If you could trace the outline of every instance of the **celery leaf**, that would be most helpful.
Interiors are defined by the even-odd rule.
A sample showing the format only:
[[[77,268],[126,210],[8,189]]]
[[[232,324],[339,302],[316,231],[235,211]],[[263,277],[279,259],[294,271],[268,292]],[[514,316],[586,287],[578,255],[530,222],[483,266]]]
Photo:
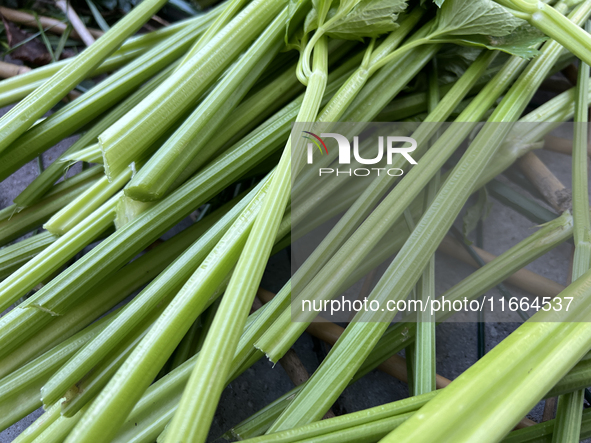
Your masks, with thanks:
[[[374,38],[394,30],[399,26],[396,22],[398,15],[406,9],[407,6],[404,0],[363,0],[355,3],[349,0],[340,4],[338,9],[333,16],[338,18],[327,23],[323,28],[328,36],[334,38],[352,40],[360,40],[366,37]],[[330,11],[328,16],[331,17]]]

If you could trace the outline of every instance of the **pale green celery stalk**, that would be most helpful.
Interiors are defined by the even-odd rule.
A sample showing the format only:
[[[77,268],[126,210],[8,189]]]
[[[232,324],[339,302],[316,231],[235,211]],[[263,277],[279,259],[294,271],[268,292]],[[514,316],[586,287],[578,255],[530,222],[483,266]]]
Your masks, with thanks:
[[[585,31],[572,22],[551,6],[535,0],[494,0],[498,3],[506,7],[518,17],[526,20],[532,25],[559,43],[587,64],[591,64],[591,36]]]
[[[112,315],[97,322],[53,348],[29,363],[0,380],[0,429],[4,429],[22,418],[41,406],[39,395],[39,390],[51,375],[79,349],[101,330],[111,320]]]
[[[256,443],[270,442],[285,443],[296,441],[324,441],[318,438],[326,433],[342,430],[355,426],[369,424],[377,419],[411,413],[419,409],[441,391],[434,392],[398,401],[381,406],[305,425],[288,430],[263,436],[259,436],[291,398],[298,392],[298,387],[267,406],[225,434],[225,439],[235,438]],[[551,434],[554,423],[553,419],[550,429],[540,429],[547,424],[541,424],[511,433],[505,441],[518,442],[532,441],[539,442],[528,438],[520,439],[519,436],[541,436]],[[556,386],[545,398],[552,396],[553,392],[560,393],[568,392],[574,388],[585,385],[591,377],[587,373],[585,378],[579,379],[574,386],[564,385],[564,381],[569,378],[576,368],[575,366]],[[589,435],[587,431],[580,436],[585,439]],[[362,377],[356,376],[353,382]]]
[[[38,201],[64,172],[68,170],[69,164],[59,161],[63,160],[64,156],[72,154],[91,144],[96,143],[98,135],[124,115],[158,86],[169,74],[173,70],[173,65],[160,73],[123,101],[104,117],[95,125],[85,133],[69,148],[40,174],[25,190],[15,198],[15,203],[20,207],[27,207]],[[16,163],[6,166],[8,169],[0,173],[0,178],[6,174],[14,173],[14,167],[17,167],[21,160],[15,157]]]
[[[565,241],[572,235],[572,218],[569,214],[565,214],[558,219],[547,224],[535,233],[515,246],[493,261],[483,267],[443,294],[447,300],[475,299],[516,271]],[[405,347],[411,344],[414,339],[415,324],[402,322],[390,327],[380,339],[378,343],[351,381],[353,383],[375,368],[385,360]],[[277,404],[272,408],[274,412],[269,411],[270,416],[258,424],[257,414],[235,428],[236,433],[244,437],[249,437],[264,432],[287,405],[287,399],[283,399],[281,405]],[[580,386],[585,386],[591,376],[587,367],[583,367],[579,374],[574,374],[576,367],[561,381],[557,391],[549,393],[547,397],[563,392],[569,392]],[[454,311],[442,311],[438,313],[437,321],[441,322],[453,315]],[[383,253],[384,258],[396,252],[397,248],[389,245]],[[380,258],[373,264],[363,263],[370,269],[375,265],[379,264]],[[300,386],[294,390],[292,396],[304,386]],[[393,228],[393,232],[399,233],[401,228]],[[313,427],[326,421],[309,424]],[[371,261],[375,258],[377,254],[371,253]],[[351,277],[351,284],[359,278]],[[359,277],[366,271],[359,270]],[[286,431],[287,436],[291,431]]]
[[[14,141],[0,157],[4,163],[2,176],[13,172],[14,168],[19,167],[27,161],[36,156],[78,129],[91,122],[133,92],[152,77],[168,67],[172,63],[179,58],[206,26],[202,24],[197,24],[173,35],[143,55],[111,75],[92,89],[30,129]]]
[[[116,203],[119,196],[115,196],[93,212],[65,235],[59,238],[48,247],[0,283],[0,311],[3,311],[31,290],[39,283],[51,275],[69,260],[94,240],[113,223]]]
[[[228,2],[223,4],[223,11],[211,24],[207,30],[194,44],[181,61],[181,65],[187,62],[207,44],[211,41],[216,34],[221,31],[224,26],[240,11],[249,0],[229,0]]]
[[[0,280],[5,278],[57,240],[58,237],[48,232],[44,232],[36,235],[12,245],[6,247],[0,250]]]
[[[164,195],[189,162],[198,155],[200,151],[219,130],[227,117],[250,90],[260,75],[283,46],[285,23],[288,11],[286,7],[252,44],[239,61],[224,77],[174,133],[160,148],[134,177],[126,188],[126,195],[141,201],[151,201],[159,199]]]
[[[3,135],[0,145],[0,152],[9,147],[13,141],[26,131],[53,106],[91,72],[107,57],[114,52],[123,41],[135,32],[166,3],[166,0],[146,0],[135,8],[92,45],[84,50],[76,59],[76,63],[65,66],[0,119],[0,131]]]
[[[505,170],[520,157],[531,150],[541,147],[540,140],[554,129],[573,118],[575,111],[575,88],[571,88],[555,97],[520,119],[499,149],[491,161],[473,189],[478,189],[490,181],[496,176]],[[588,90],[588,96],[591,101],[591,85]]]
[[[392,185],[395,179],[386,175],[376,178],[345,214],[293,277],[294,285],[301,285],[298,301],[306,299],[330,297],[337,288],[333,283],[332,271],[346,277],[361,262],[362,258],[351,261],[352,257],[361,253],[358,244],[371,238],[371,248],[378,243],[384,232],[377,230],[373,224],[379,220],[382,229],[388,229],[414,199],[468,134],[494,100],[511,82],[526,62],[514,57],[481,92],[475,99],[456,124],[449,128],[433,148],[428,150],[419,163],[401,181],[405,183],[412,182],[412,188],[397,186],[388,196],[379,213],[373,213],[363,225],[368,227],[348,238],[361,223]],[[434,136],[441,124],[462,98],[494,57],[494,53],[486,51],[466,72],[462,78],[442,100],[436,109],[412,135],[418,143],[418,156],[422,155],[430,138]],[[305,329],[310,318],[300,318],[301,322],[291,322],[291,309],[287,309],[256,345],[262,350],[274,361],[281,357]],[[340,247],[346,248],[346,253],[333,256]],[[403,166],[404,160],[399,158],[394,166]],[[346,272],[342,266],[345,260],[349,262]],[[325,279],[330,275],[329,282]]]
[[[120,229],[134,220],[141,214],[154,205],[154,202],[141,202],[130,198],[125,195],[119,201],[116,211],[115,224],[116,229]]]
[[[588,142],[589,82],[590,66],[582,61],[579,66],[576,90],[575,111],[572,162],[572,177],[574,236],[575,247],[572,271],[572,281],[576,280],[589,270],[591,262],[591,221],[589,211],[588,176],[588,159],[587,146]],[[580,433],[584,396],[584,389],[559,397],[556,415],[556,422],[552,439],[553,443],[575,443],[580,441]],[[589,22],[586,23],[586,30],[591,29]]]
[[[178,69],[161,85],[130,112],[100,135],[99,142],[103,150],[106,173],[110,178],[119,173],[150,145],[152,141],[161,135],[194,103],[195,99],[205,92],[219,76],[237,57],[266,27],[286,5],[286,1],[268,0],[255,0],[245,8],[227,25],[200,51]],[[177,94],[178,88],[182,88],[184,94]]]
[[[63,235],[70,231],[115,194],[128,182],[132,175],[132,169],[122,172],[114,181],[109,182],[106,176],[104,176],[72,202],[63,208],[57,213],[47,222],[42,226],[49,232],[56,235]]]
[[[506,436],[502,441],[504,443],[552,443],[552,436],[556,421],[556,419],[552,419],[529,427],[513,431]],[[588,439],[591,435],[591,411],[584,410],[582,414],[582,421],[580,431],[581,439]]]
[[[46,429],[35,439],[34,443],[63,443],[65,439],[82,417],[88,408],[88,405],[72,417],[61,416]]]
[[[69,388],[65,395],[66,401],[62,403],[62,415],[68,417],[72,417],[97,395],[128,357],[143,338],[159,316],[161,315],[170,299],[170,296],[153,312],[127,337],[117,346],[111,350],[109,354],[78,381]],[[41,401],[47,406],[44,395],[47,382],[41,389]],[[84,352],[83,349],[77,353]]]
[[[451,225],[470,194],[472,185],[487,165],[525,107],[533,94],[560,53],[561,47],[557,42],[549,42],[544,47],[541,54],[528,65],[471,145],[439,192],[436,198],[371,294],[369,299],[381,302],[406,296],[417,281],[424,266]],[[276,431],[319,419],[345,387],[346,382],[375,345],[396,312],[384,312],[368,313],[360,312],[346,330],[316,373],[309,379],[302,391],[273,425],[272,430]],[[383,222],[383,213],[390,197],[399,194],[396,189],[404,190],[405,197],[418,180],[403,188],[400,183],[373,213],[368,220],[375,216]],[[591,2],[576,9],[570,16],[575,23],[586,20],[591,11]],[[372,224],[366,221],[354,235],[362,235],[366,243],[369,234],[374,234],[374,229],[369,233],[363,228]],[[426,163],[430,153],[439,154],[438,150],[430,149],[421,161],[426,166],[437,166],[436,172],[442,163]],[[418,164],[402,179],[407,181],[422,169]],[[338,280],[340,271],[348,272],[348,266],[341,266],[330,277]],[[388,215],[395,211],[391,209],[400,203],[399,198],[394,205],[388,204]],[[353,257],[341,250],[344,257],[351,261]],[[445,141],[445,133],[437,142]]]
[[[574,297],[568,311],[540,311],[443,390],[440,394],[421,409],[421,413],[414,416],[382,441],[387,442],[428,442],[434,438],[458,442],[471,441],[488,442],[499,441],[540,398],[557,382],[587,353],[591,343],[591,326],[588,322],[588,304],[591,293],[591,270],[563,291],[551,304],[553,308],[568,301],[565,297]],[[457,401],[461,397],[461,406]]]
[[[12,442],[19,443],[31,443],[54,422],[60,417],[61,408],[59,404],[55,404],[50,408],[19,434]]]
[[[90,163],[97,163],[102,164],[103,159],[102,156],[102,152],[98,143],[96,143],[72,153],[63,155],[60,160],[70,162],[78,162],[82,161]]]
[[[254,195],[240,215],[200,266],[184,285],[140,343],[91,405],[89,409],[68,437],[67,442],[92,442],[111,441],[129,413],[167,360],[192,324],[199,315],[216,296],[215,291],[235,265],[240,251],[246,242],[269,186],[269,177],[249,193]],[[207,339],[201,355],[206,355]],[[222,311],[223,301],[217,314]]]
[[[0,211],[0,245],[5,244],[38,227],[48,220],[51,216],[76,198],[98,180],[102,172],[100,167],[94,167],[83,172],[63,182],[58,184],[41,200],[34,205],[19,212],[16,205],[9,206]]]
[[[436,351],[435,342],[436,338],[435,323],[435,317],[433,313],[421,310],[417,312],[416,325],[415,354],[413,390],[413,395],[419,395],[436,390]],[[416,293],[417,299],[425,303],[435,299],[435,256],[432,255],[416,287]],[[429,111],[433,112],[440,100],[436,61],[434,59],[431,65],[428,79],[429,83]],[[426,212],[434,199],[439,188],[440,176],[439,171],[427,186],[423,212]]]
[[[220,11],[216,8],[208,13],[201,16],[178,22],[149,33],[129,38],[109,57],[94,70],[89,73],[88,78],[116,70],[144,53],[163,40],[193,24],[211,22]],[[0,107],[6,106],[24,98],[47,80],[62,68],[76,61],[76,57],[52,63],[32,70],[24,74],[0,81]]]
[[[34,69],[26,73],[0,81],[0,107],[4,107],[15,103],[25,98],[29,94],[42,85],[53,75],[63,67],[68,65],[73,59],[69,58]],[[123,52],[119,50],[110,57],[99,67],[87,75],[88,78],[116,70],[130,62],[150,49],[150,45],[142,48],[128,50]]]
[[[252,194],[236,203],[232,202],[233,207],[204,233],[138,295],[124,307],[120,316],[107,330],[94,340],[55,374],[42,390],[46,404],[50,404],[60,398],[68,387],[72,385],[102,360],[107,357],[113,348],[132,333],[164,300],[169,298],[178,292],[236,220],[252,199]]]
[[[151,385],[135,406],[115,438],[113,442],[124,443],[152,442],[157,438],[171,418],[177,406],[186,383],[197,358],[196,355]],[[264,306],[249,317],[249,324],[245,327],[248,329],[253,320],[266,310]]]
[[[182,396],[181,401],[168,430],[165,441],[205,441],[215,410],[207,404],[217,404],[231,368],[232,358],[238,346],[241,332],[244,326],[264,269],[275,239],[289,196],[292,140],[290,136],[275,172],[272,176],[257,218],[245,244],[223,299],[202,348],[202,352],[207,358],[198,359],[186,389],[187,394]],[[309,77],[305,95],[296,121],[305,122],[315,121],[325,92],[328,74],[328,48],[326,38],[320,38],[314,50],[313,70]]]
[[[73,307],[63,316],[53,317],[42,311],[34,309],[14,309],[0,319],[0,333],[2,337],[0,344],[0,377],[12,371],[47,349],[72,335],[157,276],[186,249],[187,244],[194,242],[218,221],[232,206],[233,202],[222,207],[177,235],[147,252],[118,271],[102,284],[86,294],[84,300]]]
[[[410,418],[415,412],[409,412],[391,417],[375,420],[355,426],[345,425],[340,429],[328,432],[323,432],[310,438],[304,438],[296,440],[292,438],[283,438],[275,440],[263,440],[264,437],[244,440],[252,443],[265,441],[290,442],[296,441],[312,443],[348,443],[371,442],[377,441],[388,434],[392,430]],[[345,418],[347,415],[339,417]]]
[[[295,79],[295,83],[286,90],[280,83],[274,88],[272,84],[256,92],[250,97],[245,99],[228,118],[229,127],[214,138],[186,168],[172,185],[170,189],[174,189],[182,184],[213,157],[226,149],[224,145],[228,144],[258,123],[258,118],[254,118],[257,114],[263,116],[270,112],[286,97],[291,98],[290,94],[296,94],[302,86],[291,71],[289,79],[290,85]],[[335,88],[340,86],[349,75],[351,70],[359,64],[362,54],[358,53],[350,58],[329,74],[326,95],[330,96],[334,92]],[[296,118],[303,96],[300,96],[284,107],[284,111],[289,107],[293,113],[292,121]],[[274,98],[276,93],[281,98]]]
[[[224,153],[181,187],[106,239],[26,301],[23,307],[36,304],[55,312],[63,312],[108,275],[121,267],[134,256],[202,204],[206,202],[260,161],[274,151],[291,127],[292,114],[287,110],[278,113],[259,128],[254,134]]]

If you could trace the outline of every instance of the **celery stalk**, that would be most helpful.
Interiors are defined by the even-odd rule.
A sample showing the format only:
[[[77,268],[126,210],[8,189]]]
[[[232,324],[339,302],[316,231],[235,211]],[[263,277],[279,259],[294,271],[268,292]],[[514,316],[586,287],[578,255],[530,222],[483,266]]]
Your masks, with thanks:
[[[5,278],[15,271],[25,263],[45,249],[50,245],[57,240],[57,236],[47,232],[35,235],[12,245],[6,247],[0,250],[0,279]]]
[[[202,264],[190,278],[138,346],[92,404],[66,441],[76,442],[93,441],[110,441],[124,421],[126,415],[148,387],[196,318],[216,296],[215,291],[234,266],[238,258],[236,254],[242,247],[251,228],[264,196],[268,179],[251,191],[254,196],[248,203],[247,207],[241,217],[237,219]],[[105,433],[105,423],[109,424],[109,431]]]
[[[15,198],[15,203],[20,207],[26,207],[30,206],[41,198],[58,178],[67,170],[68,164],[60,161],[66,156],[75,153],[93,143],[96,143],[98,135],[121,117],[138,103],[168,76],[174,66],[165,69],[145,84],[139,89],[118,105],[95,125],[86,132],[61,156],[44,170],[25,190]],[[7,169],[1,169],[0,174],[9,174],[28,157],[23,160],[20,156],[13,156],[15,161],[4,166]]]
[[[27,161],[43,152],[60,140],[92,121],[117,103],[159,72],[166,69],[170,64],[182,56],[196,36],[203,32],[205,24],[197,23],[173,35],[146,53],[116,72],[74,101],[67,105],[27,131],[15,140],[11,144],[2,154],[4,174],[11,173],[15,167],[19,167]]]
[[[470,183],[476,180],[508,133],[540,83],[562,50],[557,42],[548,42],[542,50],[542,54],[533,60],[512,87],[479,134],[443,186],[433,204],[425,214],[370,296],[380,302],[392,296],[392,288],[396,288],[395,297],[402,297],[407,295],[418,279],[420,272],[471,193]],[[320,418],[344,387],[344,382],[373,347],[395,314],[391,312],[365,313],[361,312],[332,349],[328,359],[306,384],[304,389],[285,411],[273,426],[272,430],[280,430]],[[591,12],[591,3],[585,4],[571,12],[570,17],[576,24],[586,20]],[[403,180],[410,177],[422,168],[415,167]],[[378,217],[379,211],[373,211],[372,215]],[[396,189],[389,196],[396,195]],[[393,212],[390,205],[389,213]]]
[[[284,9],[243,55],[235,67],[230,70],[192,113],[134,177],[125,190],[126,195],[141,201],[150,201],[159,199],[163,196],[189,163],[219,130],[224,120],[250,90],[260,75],[283,46],[283,33],[288,9]]]
[[[110,309],[129,295],[156,277],[185,250],[187,243],[191,243],[203,235],[231,206],[231,204],[221,208],[192,226],[128,264],[101,285],[89,292],[82,302],[78,303],[63,316],[55,317],[49,316],[45,312],[34,309],[22,310],[13,310],[0,319],[0,333],[2,337],[0,349],[0,377],[18,367],[43,350],[70,336]],[[26,331],[23,325],[27,325]]]
[[[16,204],[0,210],[0,245],[4,244],[40,226],[46,221],[55,213],[72,201],[99,179],[99,174],[103,174],[100,167],[94,167],[83,172],[57,185],[41,200],[34,205],[19,212]]]
[[[43,228],[55,235],[62,235],[68,232],[84,220],[88,216],[114,195],[118,191],[128,182],[132,175],[131,169],[119,175],[113,182],[109,182],[106,176],[104,176],[83,193],[53,216],[49,221],[44,224]]]
[[[0,119],[0,131],[3,135],[0,145],[0,152],[6,149],[38,119],[102,62],[107,57],[114,52],[121,43],[136,31],[158,10],[165,4],[166,0],[147,0],[135,8],[92,45],[85,50],[78,56],[75,64],[65,66]]]
[[[285,1],[267,0],[254,0],[213,38],[206,46],[178,69],[159,87],[124,117],[112,126],[98,138],[103,150],[105,169],[108,177],[112,178],[123,170],[147,148],[153,140],[164,133],[218,77],[223,71],[262,31],[267,25],[285,6]],[[180,86],[183,90],[183,95],[174,93]]]
[[[580,62],[576,90],[574,131],[573,140],[572,173],[574,234],[575,247],[572,271],[572,281],[576,280],[589,270],[591,263],[591,220],[589,212],[588,173],[588,158],[587,147],[588,143],[589,81],[590,68],[588,63]],[[584,398],[584,389],[559,397],[556,415],[556,423],[552,439],[553,443],[563,442],[571,443],[580,441],[580,431]],[[585,30],[591,29],[588,22]]]
[[[118,196],[115,196],[87,217],[79,224],[65,235],[59,238],[43,251],[0,283],[0,311],[5,310],[11,305],[58,269],[106,230],[113,223]]]

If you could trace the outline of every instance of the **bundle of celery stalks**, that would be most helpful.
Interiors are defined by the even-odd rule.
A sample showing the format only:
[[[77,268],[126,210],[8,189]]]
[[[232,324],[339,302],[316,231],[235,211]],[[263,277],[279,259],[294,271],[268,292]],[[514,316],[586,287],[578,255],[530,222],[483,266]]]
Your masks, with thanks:
[[[5,429],[43,405],[45,412],[16,438],[17,442],[205,442],[224,387],[263,357],[277,363],[307,329],[335,345],[309,379],[230,430],[224,437],[257,442],[576,442],[591,435],[591,414],[582,411],[586,387],[591,385],[591,325],[586,317],[591,309],[591,227],[588,196],[587,139],[591,37],[584,28],[591,15],[591,0],[540,2],[532,0],[228,0],[199,15],[146,34],[134,35],[167,1],[144,0],[79,55],[0,81],[0,106],[16,105],[0,119],[0,181],[65,138],[78,134],[76,142],[48,166],[0,214],[0,324],[0,428]],[[294,122],[340,122],[416,121],[417,161],[402,177],[378,176],[354,199],[327,237],[292,277],[301,300],[330,300],[380,244],[396,254],[368,297],[381,303],[414,295],[420,299],[435,298],[434,254],[472,193],[494,192],[540,227],[509,250],[483,265],[444,294],[449,300],[475,299],[567,240],[575,243],[571,284],[551,298],[550,307],[572,298],[570,310],[540,310],[452,383],[435,376],[435,325],[454,312],[423,313],[418,322],[392,322],[397,312],[361,312],[344,328],[329,322],[313,323],[313,316],[291,322],[291,279],[275,296],[258,288],[270,256],[291,245],[291,180],[302,170],[303,156],[292,155],[290,132]],[[572,198],[552,201],[555,212],[502,186],[495,178],[540,145],[553,128],[573,119]],[[398,353],[405,348],[410,397],[370,409],[322,419],[346,387],[384,363],[406,367]],[[538,107],[531,100],[545,80],[568,66],[578,66],[575,84]],[[540,400],[558,396],[557,418],[538,424],[523,418]],[[83,80],[110,74],[66,106],[55,106]],[[337,193],[338,185],[312,189],[308,211]],[[166,241],[156,240],[198,210],[194,223]],[[397,245],[380,240],[395,226],[403,235]],[[91,164],[79,173],[60,180],[75,162]],[[535,128],[522,138],[517,122]],[[408,169],[405,157],[398,154],[392,162]],[[253,311],[256,294],[266,303]],[[292,220],[307,219],[299,207]],[[321,161],[335,161],[335,151]]]

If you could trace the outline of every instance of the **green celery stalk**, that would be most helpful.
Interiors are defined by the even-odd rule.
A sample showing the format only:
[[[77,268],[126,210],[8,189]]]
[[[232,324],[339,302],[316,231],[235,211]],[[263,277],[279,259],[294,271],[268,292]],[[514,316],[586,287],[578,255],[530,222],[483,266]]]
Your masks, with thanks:
[[[144,53],[163,40],[195,23],[210,23],[220,11],[216,7],[210,13],[186,20],[178,22],[152,32],[127,39],[115,52],[93,71],[87,75],[90,77],[113,71],[128,63]],[[0,81],[0,106],[4,107],[26,97],[30,93],[40,86],[58,71],[76,60],[76,58],[68,58],[35,69],[23,74]]]
[[[91,122],[131,93],[152,77],[168,67],[171,63],[180,58],[195,38],[206,28],[206,24],[197,23],[173,35],[146,53],[116,72],[74,101],[67,105],[27,131],[21,136],[12,142],[2,154],[2,159],[5,164],[3,168],[3,176],[11,173],[20,166],[85,125]]]
[[[589,270],[591,263],[591,220],[589,212],[588,175],[588,155],[587,151],[588,139],[589,76],[590,72],[589,65],[581,61],[579,67],[576,90],[575,110],[572,163],[572,178],[574,233],[575,248],[572,271],[572,281],[576,280]],[[552,441],[557,442],[571,443],[580,441],[580,433],[584,395],[584,389],[559,397],[556,415],[556,423],[553,434]],[[591,27],[587,21],[586,30],[588,31]]]
[[[91,163],[97,163],[101,164],[103,162],[102,153],[100,147],[97,143],[81,149],[71,154],[63,155],[61,159],[62,161],[73,162],[79,162],[81,161]]]
[[[125,363],[102,391],[66,440],[71,442],[100,441],[110,441],[124,422],[127,415],[148,387],[197,317],[215,298],[215,292],[238,260],[237,253],[243,246],[261,206],[269,181],[268,178],[251,191],[252,198],[245,209],[200,266],[184,285]]]
[[[0,283],[0,311],[3,311],[31,290],[39,283],[52,274],[112,225],[115,213],[115,206],[119,197],[115,196],[87,217],[65,235],[61,237]]]
[[[112,178],[125,168],[157,138],[165,132],[217,78],[223,71],[263,30],[268,24],[285,6],[285,1],[267,0],[254,0],[212,39],[209,44],[187,61],[178,69],[161,85],[130,112],[101,135],[99,141],[104,153],[105,169],[108,177]],[[183,90],[183,94],[174,94],[180,86]]]
[[[30,128],[34,123],[103,61],[107,57],[112,54],[123,41],[137,30],[165,4],[166,0],[146,0],[135,8],[92,45],[84,50],[77,58],[75,64],[65,66],[0,119],[0,131],[3,135],[0,145],[0,153],[9,147],[13,141]]]
[[[0,319],[2,339],[0,349],[0,377],[12,371],[44,350],[75,333],[156,277],[184,251],[188,243],[192,243],[200,237],[225,214],[232,205],[226,205],[165,242],[147,252],[122,268],[101,285],[95,288],[86,295],[83,301],[77,304],[64,315],[57,317],[48,316],[45,312],[34,309],[23,310],[19,309],[13,310]]]
[[[222,123],[248,92],[264,70],[283,46],[285,22],[288,13],[287,8],[280,13],[260,36],[252,44],[239,61],[223,78],[192,113],[134,177],[126,188],[126,195],[141,201],[152,201],[162,198],[178,176],[182,173],[186,166],[221,128]]]
[[[418,311],[416,321],[415,358],[414,367],[413,394],[418,395],[436,390],[436,351],[435,342],[436,338],[435,323],[435,316],[428,311]],[[416,287],[416,298],[424,303],[435,298],[435,255],[432,255]],[[432,113],[440,100],[436,61],[434,59],[429,74],[429,109]],[[440,174],[439,171],[427,186],[424,210],[425,213],[433,200],[439,188]]]
[[[388,299],[406,296],[415,284],[427,260],[435,249],[471,193],[471,184],[476,180],[508,133],[549,69],[560,54],[561,48],[557,42],[549,42],[544,47],[541,54],[531,62],[504,98],[443,186],[432,205],[423,217],[372,293],[370,299],[381,303]],[[344,388],[346,381],[373,347],[396,313],[390,312],[365,313],[360,312],[341,337],[322,366],[307,383],[302,391],[284,412],[271,429],[277,431],[320,418]],[[576,24],[586,20],[591,12],[591,4],[584,4],[573,11],[570,17]],[[431,151],[435,156],[435,151],[431,148],[422,160],[424,165],[434,167],[436,163],[425,163]],[[414,168],[402,180],[407,180],[421,170],[420,166]],[[330,278],[339,279],[339,272],[348,272],[348,268],[342,266]],[[389,197],[397,194],[398,185],[380,206],[385,208]],[[370,226],[367,222],[355,233],[362,235],[367,240],[363,226]],[[383,217],[379,207],[369,217]],[[391,203],[388,207],[388,216],[393,212]],[[437,142],[444,140],[445,134]],[[406,186],[404,195],[409,192]]]
[[[162,303],[178,292],[214,247],[236,220],[241,212],[247,205],[253,196],[244,198],[230,209],[221,219],[216,215],[217,221],[202,235],[162,273],[124,308],[120,317],[102,334],[85,348],[84,352],[76,356],[57,372],[42,390],[46,404],[51,404],[62,396],[66,389],[73,384],[103,359],[107,357],[114,346],[133,333],[135,328]],[[225,212],[225,208],[217,214]]]
[[[271,153],[289,130],[293,116],[287,109],[268,120],[256,133],[223,154],[180,188],[142,214],[132,222],[117,231],[53,280],[25,302],[28,306],[36,304],[55,312],[61,312],[66,309],[106,276],[120,267],[199,206],[209,200],[246,171]]]
[[[15,198],[15,203],[20,207],[26,207],[30,206],[41,198],[53,184],[68,169],[68,164],[61,161],[66,156],[77,152],[91,144],[97,142],[98,135],[125,114],[157,87],[169,74],[175,66],[171,66],[160,73],[123,101],[104,117],[99,122],[86,132],[69,148],[40,174],[33,181],[25,190]],[[10,174],[23,161],[20,157],[14,156],[15,163],[5,164],[6,169],[1,172],[0,177],[4,174]]]
[[[559,302],[567,303],[564,297],[573,296],[573,305],[568,312],[540,311],[443,390],[437,397],[422,408],[420,416],[415,415],[382,441],[418,442],[432,441],[434,431],[438,437],[455,441],[499,441],[529,409],[587,353],[591,342],[591,328],[585,320],[587,313],[586,305],[591,294],[591,272],[587,272],[552,301],[551,307],[557,307]],[[430,430],[420,424],[428,419]],[[440,409],[435,414],[433,408],[440,408],[445,404],[445,411]],[[462,409],[461,420],[457,414],[459,405]],[[461,407],[456,401],[459,394],[462,399]]]
[[[212,403],[217,404],[225,383],[243,328],[266,262],[274,242],[289,195],[291,155],[291,136],[284,150],[276,171],[270,179],[269,187],[260,209],[261,216],[257,218],[245,244],[223,299],[216,315],[210,331],[205,340],[202,351],[207,357],[198,360],[188,384],[187,391],[192,395],[183,395],[178,409],[171,423],[165,441],[181,440],[194,441],[205,441],[214,412],[213,408],[203,406]],[[308,80],[308,84],[302,105],[298,113],[297,121],[307,122],[315,120],[326,88],[328,73],[328,48],[326,38],[321,38],[315,47],[313,71]],[[233,322],[227,322],[227,318],[232,318]]]
[[[138,327],[124,340],[116,347],[112,349],[109,355],[98,364],[88,373],[65,393],[66,401],[62,403],[62,415],[68,417],[72,417],[77,413],[98,394],[120,367],[143,338],[165,308],[166,303],[164,303],[148,316],[143,323]],[[42,400],[47,405],[44,395],[47,384],[51,382],[51,379],[41,388]],[[85,347],[76,353],[78,354],[85,352]]]
[[[94,167],[58,184],[47,194],[45,198],[34,205],[19,212],[16,204],[0,210],[0,245],[3,245],[40,226],[46,221],[55,213],[72,201],[99,179],[99,174],[103,174],[100,167]]]
[[[132,170],[129,169],[118,176],[113,182],[109,182],[106,176],[104,176],[74,200],[55,214],[42,226],[49,232],[56,235],[64,235],[88,217],[94,211],[102,205],[121,189],[128,182],[132,175]]]
[[[306,432],[304,438],[296,437],[286,437],[280,436],[276,439],[267,439],[264,437],[260,437],[244,440],[253,443],[274,441],[275,442],[292,442],[296,441],[322,443],[346,443],[373,442],[377,441],[410,418],[415,411],[394,416],[375,420],[355,426],[348,424],[340,429],[328,431],[323,429],[319,432]],[[350,418],[345,415],[330,420],[338,418]],[[276,434],[270,434],[269,437],[277,436]],[[294,430],[290,433],[294,434],[298,431]],[[370,413],[366,409],[363,413]],[[306,438],[311,433],[312,437]]]
[[[221,12],[211,24],[207,30],[193,45],[181,61],[181,65],[188,61],[208,43],[213,39],[216,34],[222,30],[224,26],[228,24],[229,21],[233,19],[236,14],[241,10],[248,1],[246,0],[230,0],[228,3],[223,5],[223,12]]]
[[[71,337],[34,360],[0,380],[0,409],[2,413],[0,417],[0,429],[4,429],[16,422],[36,409],[41,405],[38,394],[39,390],[51,375],[78,350],[104,327],[112,316],[100,320],[77,334]]]
[[[17,243],[6,247],[0,250],[0,280],[5,278],[57,240],[58,237],[48,232],[44,232],[33,236]]]
[[[343,245],[348,235],[355,230],[393,184],[394,178],[387,176],[377,177],[339,221],[331,232],[298,270],[299,275],[294,275],[294,284],[299,285],[303,288],[298,296],[298,301],[312,297],[318,298],[324,294],[335,294],[336,287],[332,282],[338,279],[334,277],[333,270],[346,277],[361,261],[357,260],[354,266],[351,257],[362,252],[358,247],[360,241],[366,242],[371,238],[372,245],[377,244],[390,225],[382,222],[390,219],[394,222],[440,168],[447,158],[469,133],[494,100],[511,82],[526,62],[514,57],[481,92],[458,119],[458,123],[451,126],[429,151],[421,158],[421,162],[402,179],[403,183],[411,183],[412,187],[397,186],[388,196],[378,213],[374,212],[361,228]],[[442,100],[434,112],[412,135],[418,142],[419,156],[440,125],[435,123],[446,118],[462,98],[471,88],[474,82],[488,65],[494,55],[487,51],[471,67],[451,91]],[[257,344],[273,361],[281,357],[307,326],[305,322],[291,322],[291,309],[287,309]],[[331,258],[340,247],[346,248],[347,252]],[[382,228],[378,231],[374,225],[379,219]],[[346,259],[352,266],[345,269],[343,264]],[[403,159],[398,159],[399,165],[402,166]],[[330,275],[331,283],[325,278]],[[318,271],[322,265],[326,266]]]

